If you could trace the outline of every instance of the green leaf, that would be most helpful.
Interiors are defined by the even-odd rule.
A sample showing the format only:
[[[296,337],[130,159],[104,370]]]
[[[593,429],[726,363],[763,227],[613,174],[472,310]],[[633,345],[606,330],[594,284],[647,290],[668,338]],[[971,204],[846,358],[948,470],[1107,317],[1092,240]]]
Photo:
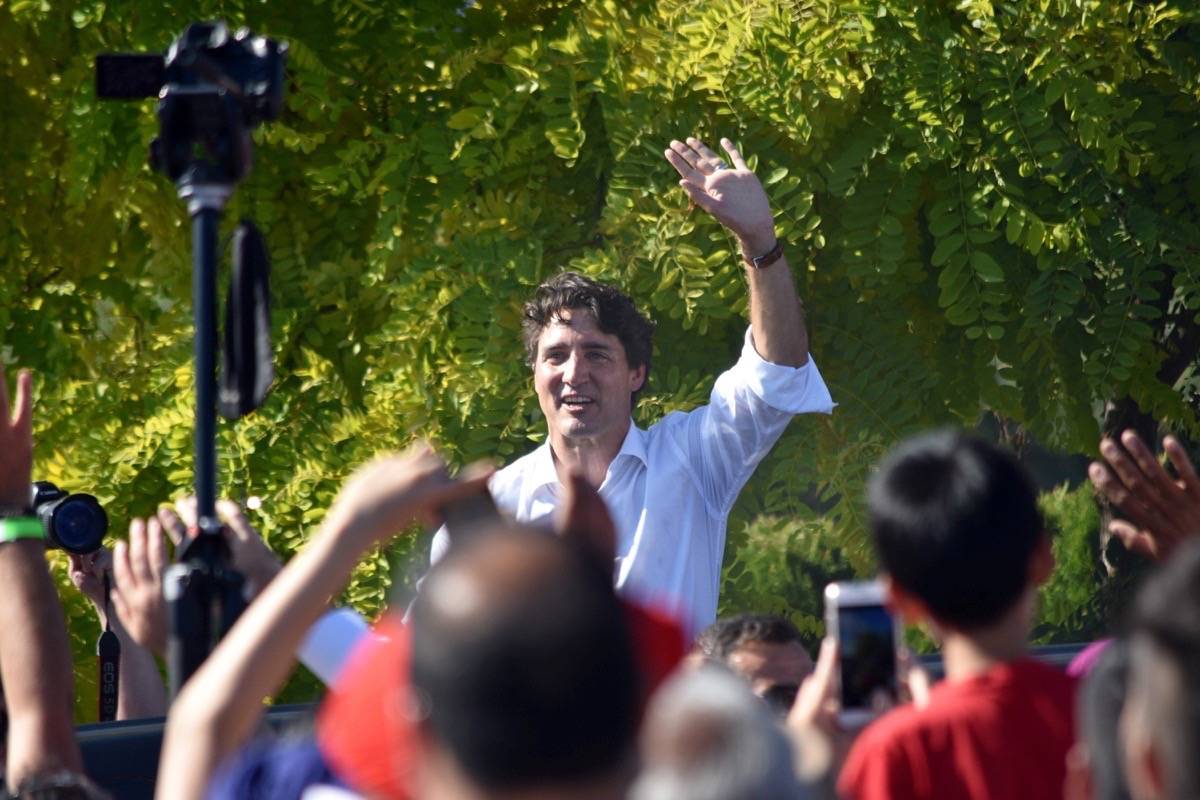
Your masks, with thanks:
[[[1003,281],[1004,277],[1003,271],[995,260],[983,250],[974,250],[971,254],[970,263],[976,274],[983,281],[989,283],[998,283]]]
[[[931,261],[932,265],[936,266],[940,266],[946,262],[948,258],[962,248],[966,238],[960,233],[956,233],[948,236],[940,241],[932,254]]]
[[[763,182],[766,185],[772,185],[777,183],[787,176],[789,171],[786,167],[780,166],[770,172]]]
[[[1041,220],[1035,217],[1031,217],[1028,221],[1025,234],[1025,243],[1030,252],[1036,255],[1040,250],[1045,240],[1045,228]]]
[[[453,130],[469,130],[475,128],[485,117],[485,113],[482,108],[474,107],[469,107],[460,110],[451,116],[446,123],[447,127]]]
[[[1006,240],[1011,244],[1016,244],[1021,238],[1025,222],[1025,217],[1023,213],[1014,210],[1014,211],[1008,214],[1007,218],[1005,234]]]

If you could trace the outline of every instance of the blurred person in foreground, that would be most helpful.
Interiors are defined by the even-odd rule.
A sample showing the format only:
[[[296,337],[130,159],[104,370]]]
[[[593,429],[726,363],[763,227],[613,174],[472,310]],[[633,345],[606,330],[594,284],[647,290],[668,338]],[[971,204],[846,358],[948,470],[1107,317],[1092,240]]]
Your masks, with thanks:
[[[793,763],[793,746],[783,729],[737,676],[716,665],[710,664],[693,671],[679,673],[658,692],[649,709],[642,734],[643,765],[629,800],[793,800],[810,797],[799,783]]]
[[[314,739],[246,745],[262,713],[262,700],[279,689],[295,662],[294,649],[330,598],[345,586],[353,567],[366,550],[416,521],[437,525],[446,506],[483,490],[487,469],[454,481],[436,453],[420,447],[363,467],[346,483],[318,532],[261,593],[180,694],[169,715],[159,773],[158,796],[174,798],[223,797],[296,797],[319,786],[326,791],[358,790],[372,797],[553,797],[620,798],[633,774],[634,735],[642,696],[683,654],[679,628],[663,628],[619,601],[610,583],[613,531],[602,501],[583,481],[568,482],[562,538],[497,522],[470,541],[457,542],[445,560],[431,571],[408,626],[392,613],[357,648],[322,707]],[[671,633],[679,642],[647,670],[647,655]],[[635,657],[630,636],[644,638]],[[587,524],[590,508],[603,524]]]
[[[278,691],[295,665],[297,651],[312,625],[322,616],[331,597],[344,588],[355,565],[368,549],[418,520],[436,520],[438,507],[481,489],[483,476],[455,481],[447,477],[444,462],[425,446],[417,446],[404,454],[382,458],[360,469],[345,483],[317,533],[257,597],[180,692],[168,714],[155,796],[177,800],[202,797],[218,766],[248,741],[262,715],[264,699]],[[315,782],[341,788],[343,781],[320,760],[320,754],[310,749],[308,763],[298,758],[288,769],[303,778],[302,787]]]
[[[868,487],[870,524],[890,603],[908,623],[924,623],[942,648],[946,679],[932,688],[924,707],[898,706],[866,727],[853,745],[837,783],[842,796],[862,800],[881,798],[1019,798],[1025,800],[1062,797],[1067,754],[1074,740],[1075,681],[1059,670],[1032,660],[1027,653],[1038,587],[1050,577],[1054,563],[1032,483],[1012,456],[996,446],[958,431],[940,431],[908,439],[887,456]]]
[[[1109,523],[1109,532],[1131,551],[1154,561],[1168,561],[1177,551],[1188,552],[1200,534],[1200,479],[1188,454],[1176,436],[1165,436],[1161,444],[1168,463],[1165,467],[1135,431],[1127,430],[1117,436],[1103,438],[1099,445],[1100,458],[1089,466],[1089,476],[1097,491],[1121,513]],[[1096,800],[1125,800],[1132,795],[1118,725],[1126,706],[1134,649],[1127,636],[1095,643],[1084,653],[1092,656],[1080,695],[1080,740],[1072,763],[1074,782],[1071,796]],[[1156,580],[1154,589],[1147,587],[1142,602],[1152,604],[1150,610],[1139,605],[1140,627],[1153,631],[1153,598],[1163,596],[1165,584]],[[1179,797],[1197,794],[1194,789],[1182,794],[1166,792],[1166,785],[1147,785],[1146,777],[1154,774],[1143,769],[1141,796]],[[1154,696],[1144,684],[1137,694],[1143,712]],[[1161,741],[1156,749],[1143,747],[1144,751],[1158,751],[1152,758],[1142,757],[1144,762],[1154,763],[1171,752],[1162,750]],[[1188,608],[1189,599],[1181,595],[1177,598],[1181,609]],[[1160,606],[1158,625],[1167,624]],[[1141,728],[1143,745],[1146,734],[1156,729]],[[1186,628],[1186,611],[1181,611],[1180,620]],[[1171,684],[1168,675],[1161,684],[1164,689]]]
[[[507,529],[468,544],[449,555],[429,577],[411,614],[412,690],[423,705],[418,717],[417,797],[435,799],[498,798],[623,798],[636,769],[635,747],[641,690],[629,628],[605,567],[561,540]]]
[[[578,474],[599,490],[613,516],[617,533],[614,581],[622,594],[677,615],[691,636],[715,619],[728,514],[742,487],[797,413],[832,412],[832,399],[810,355],[803,313],[765,189],[729,139],[720,140],[730,164],[696,138],[672,142],[665,154],[692,203],[713,216],[738,240],[749,289],[749,325],[737,364],[717,378],[708,403],[692,411],[671,413],[643,431],[630,418],[638,393],[645,387],[651,364],[653,326],[622,291],[574,273],[561,273],[542,284],[524,308],[525,348],[535,391],[549,431],[545,444],[499,471],[489,486],[498,506],[521,521],[538,522],[555,513],[568,473]],[[443,531],[435,537],[430,560],[437,562],[448,543]]]
[[[719,620],[703,632],[701,637],[709,644],[709,658],[723,664],[748,683],[753,694],[764,700],[778,716],[786,716],[795,701],[800,684],[813,672],[813,662],[801,640],[800,633],[792,623],[782,616],[769,614],[741,614]]]
[[[1134,800],[1183,800],[1200,797],[1200,665],[1200,543],[1194,540],[1182,545],[1160,572],[1149,580],[1138,597],[1130,643],[1128,687],[1120,724],[1125,770]]]

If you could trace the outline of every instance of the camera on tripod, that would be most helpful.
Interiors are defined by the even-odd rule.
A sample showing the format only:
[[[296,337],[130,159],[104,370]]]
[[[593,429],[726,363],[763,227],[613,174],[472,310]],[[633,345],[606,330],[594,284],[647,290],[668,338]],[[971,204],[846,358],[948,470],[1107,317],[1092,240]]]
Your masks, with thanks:
[[[103,54],[96,57],[96,88],[99,99],[128,99],[159,97],[160,136],[151,143],[150,164],[176,182],[195,161],[194,145],[200,145],[208,154],[213,164],[226,170],[223,178],[234,183],[244,177],[250,167],[249,130],[266,121],[277,119],[282,109],[287,45],[251,33],[243,28],[232,34],[223,22],[192,23],[171,45],[165,56],[142,54]]]
[[[189,541],[163,579],[171,631],[167,656],[172,696],[176,694],[244,607],[243,578],[232,566],[229,547],[216,514],[216,438],[217,248],[219,219],[237,183],[249,174],[252,162],[251,128],[278,117],[282,110],[287,46],[243,29],[231,35],[224,22],[191,23],[169,47],[165,56],[107,54],[96,57],[97,97],[113,99],[158,98],[159,135],[150,145],[150,165],[173,180],[192,220],[194,349],[196,399],[195,472],[198,535]],[[226,326],[221,407],[226,416],[235,419],[260,407],[271,382],[268,265],[261,237],[248,221],[242,222],[239,252],[230,283],[230,318]]]
[[[107,514],[94,495],[66,492],[51,482],[37,481],[31,487],[31,507],[45,529],[47,549],[59,548],[68,552],[81,555],[92,553],[100,547],[108,528]]]

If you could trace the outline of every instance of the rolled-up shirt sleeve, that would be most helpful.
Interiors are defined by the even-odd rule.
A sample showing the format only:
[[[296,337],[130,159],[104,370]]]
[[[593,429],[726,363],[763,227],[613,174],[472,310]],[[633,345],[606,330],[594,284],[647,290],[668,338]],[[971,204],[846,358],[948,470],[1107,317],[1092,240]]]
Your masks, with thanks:
[[[751,333],[748,328],[740,358],[736,364],[716,379],[708,404],[668,421],[684,462],[691,471],[712,513],[726,515],[757,465],[781,436],[792,416],[803,413],[831,413],[835,405],[813,358],[798,368],[766,362],[755,350]]]
[[[745,334],[743,346],[739,360],[726,374],[734,376],[760,399],[776,409],[792,415],[804,413],[832,413],[835,404],[811,354],[805,364],[795,368],[768,362],[759,355],[753,343],[752,331],[748,328]]]

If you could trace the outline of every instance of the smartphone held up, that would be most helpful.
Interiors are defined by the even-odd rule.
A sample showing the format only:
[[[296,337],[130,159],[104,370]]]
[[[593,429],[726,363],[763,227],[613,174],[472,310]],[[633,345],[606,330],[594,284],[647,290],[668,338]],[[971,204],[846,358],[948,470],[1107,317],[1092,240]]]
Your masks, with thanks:
[[[865,724],[896,704],[898,695],[898,653],[899,631],[897,622],[885,605],[883,584],[878,581],[830,583],[825,590],[825,610],[827,633],[837,640],[839,653],[838,694],[840,703],[839,722],[848,727],[857,727]]]

